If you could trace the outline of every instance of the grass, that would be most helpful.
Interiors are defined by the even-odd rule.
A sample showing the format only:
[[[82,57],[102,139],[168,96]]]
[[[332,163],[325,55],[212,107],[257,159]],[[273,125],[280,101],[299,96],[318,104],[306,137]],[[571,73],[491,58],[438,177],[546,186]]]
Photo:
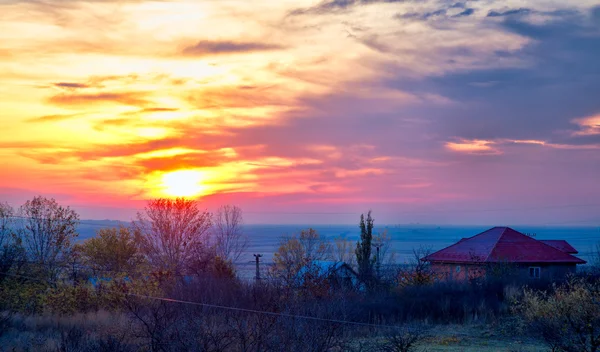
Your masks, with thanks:
[[[13,317],[12,326],[0,336],[0,351],[53,351],[62,350],[66,347],[78,347],[64,350],[89,351],[105,351],[109,352],[132,351],[139,340],[132,336],[133,332],[124,316],[105,312],[85,314],[78,314],[70,316],[43,316],[29,317],[17,316]],[[500,324],[472,324],[436,325],[428,331],[430,336],[417,345],[415,351],[444,352],[537,352],[547,351],[547,347],[540,341],[513,334],[516,330],[506,323]],[[99,338],[106,340],[107,335],[118,338],[110,344],[104,343],[104,345],[92,344],[87,340]],[[84,335],[74,338],[68,335],[74,332]],[[83,345],[90,346],[86,348],[78,348]]]
[[[547,347],[541,342],[536,340],[509,336],[505,334],[500,333],[498,327],[491,326],[463,325],[451,325],[447,326],[438,326],[432,330],[433,336],[427,339],[419,345],[420,349],[430,352],[518,352],[538,352],[547,351]]]

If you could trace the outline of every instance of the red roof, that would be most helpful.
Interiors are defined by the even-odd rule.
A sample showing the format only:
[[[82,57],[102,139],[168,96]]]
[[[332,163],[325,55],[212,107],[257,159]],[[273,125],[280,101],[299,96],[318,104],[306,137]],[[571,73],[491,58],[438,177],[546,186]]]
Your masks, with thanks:
[[[427,256],[422,260],[433,262],[456,263],[496,263],[500,262],[523,263],[562,263],[585,264],[586,262],[556,247],[557,246],[565,247],[563,242],[573,249],[565,240],[553,245],[534,239],[508,227],[494,227],[475,236],[463,239],[457,243]]]
[[[567,241],[563,240],[540,240],[540,241],[549,245],[564,252],[571,254],[577,254],[578,252],[575,248],[570,245]]]

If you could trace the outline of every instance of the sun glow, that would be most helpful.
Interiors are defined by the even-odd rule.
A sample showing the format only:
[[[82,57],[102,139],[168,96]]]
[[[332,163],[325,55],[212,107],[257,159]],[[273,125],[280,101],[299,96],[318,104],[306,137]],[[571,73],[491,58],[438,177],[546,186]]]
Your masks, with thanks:
[[[179,170],[164,174],[162,177],[162,189],[165,194],[174,197],[192,197],[202,195],[208,190],[207,186],[202,183],[206,181],[207,177],[205,173],[195,170]]]

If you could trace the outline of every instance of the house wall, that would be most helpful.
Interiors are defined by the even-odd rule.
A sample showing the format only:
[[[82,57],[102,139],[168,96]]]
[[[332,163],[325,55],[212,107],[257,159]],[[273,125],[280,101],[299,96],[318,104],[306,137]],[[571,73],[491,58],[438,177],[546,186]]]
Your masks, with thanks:
[[[485,276],[485,267],[481,265],[465,264],[453,264],[431,263],[431,269],[436,275],[439,280],[455,280],[460,281],[473,279]]]
[[[519,278],[525,280],[530,279],[529,274],[529,267],[540,267],[540,280],[546,280],[553,281],[562,280],[569,274],[574,274],[576,271],[576,264],[545,264],[541,263],[539,264],[535,264],[519,265],[517,272]]]
[[[576,264],[548,264],[540,263],[513,265],[509,264],[499,264],[496,266],[486,266],[479,264],[461,264],[439,263],[431,263],[431,269],[437,276],[439,280],[455,280],[459,281],[468,280],[489,276],[506,277],[521,280],[530,280],[529,271],[529,267],[540,267],[540,280],[546,280],[555,281],[564,279],[568,274],[576,272]]]

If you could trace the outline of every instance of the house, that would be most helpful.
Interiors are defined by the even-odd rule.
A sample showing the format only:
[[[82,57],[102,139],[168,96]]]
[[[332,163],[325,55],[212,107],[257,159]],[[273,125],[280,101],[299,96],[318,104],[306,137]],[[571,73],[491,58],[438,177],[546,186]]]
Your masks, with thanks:
[[[536,279],[559,280],[564,278],[567,274],[576,272],[576,264],[585,264],[585,261],[572,255],[579,252],[564,240],[537,240],[513,229],[508,227],[495,227],[471,237],[462,239],[457,243],[424,257],[422,260],[430,263],[432,271],[437,274],[440,279],[464,280],[495,275],[503,275],[518,279]]]

